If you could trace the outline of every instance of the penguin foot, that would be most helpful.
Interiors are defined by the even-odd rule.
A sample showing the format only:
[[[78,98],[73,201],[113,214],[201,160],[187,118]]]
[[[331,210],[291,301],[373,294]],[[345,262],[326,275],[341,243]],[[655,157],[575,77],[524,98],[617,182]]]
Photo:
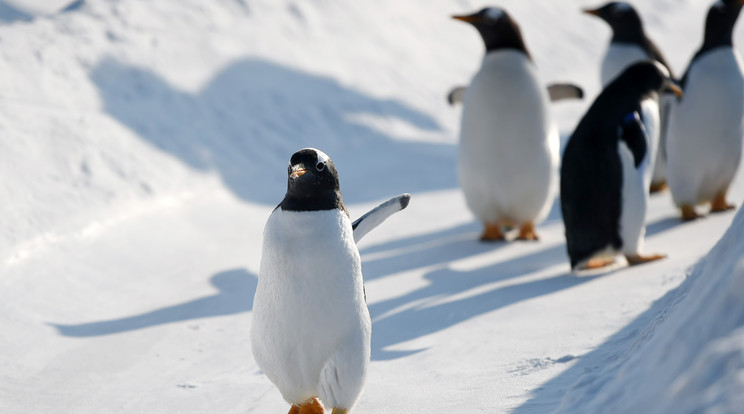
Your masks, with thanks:
[[[638,254],[632,255],[625,255],[627,261],[630,266],[633,266],[654,261],[666,258],[668,256],[664,254],[658,254],[650,255],[646,256]]]
[[[584,268],[584,269],[589,270],[602,268],[611,265],[615,263],[615,259],[610,257],[599,257],[597,258],[593,258],[588,260]]]
[[[651,193],[655,193],[660,192],[668,188],[668,185],[666,181],[660,181],[651,183],[649,190],[650,192]]]
[[[506,240],[501,230],[500,224],[492,224],[486,223],[484,231],[480,238],[481,241],[501,241]]]
[[[710,212],[713,213],[728,211],[734,209],[735,209],[735,205],[727,203],[725,194],[722,194],[715,197],[711,204],[711,208]]]
[[[692,221],[702,217],[702,216],[697,213],[692,205],[691,205],[685,204],[687,205],[683,205],[680,207],[681,213],[681,219],[684,221]]]
[[[520,232],[517,238],[518,240],[533,241],[538,241],[539,238],[535,230],[533,222],[528,222],[523,224],[520,228]]]
[[[332,413],[333,414],[347,414],[348,412],[348,410],[346,409],[337,408],[333,408]]]
[[[323,407],[318,398],[314,398],[300,405],[292,405],[292,406],[288,414],[324,414],[325,412]]]

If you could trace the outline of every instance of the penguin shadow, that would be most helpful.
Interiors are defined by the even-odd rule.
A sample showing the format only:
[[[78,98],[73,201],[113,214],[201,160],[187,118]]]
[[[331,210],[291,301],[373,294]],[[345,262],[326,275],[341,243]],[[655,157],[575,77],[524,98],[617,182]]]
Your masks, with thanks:
[[[210,279],[210,283],[218,289],[218,293],[184,303],[171,306],[136,315],[115,319],[70,325],[49,323],[62,335],[69,337],[93,337],[127,332],[165,324],[203,318],[229,315],[251,311],[253,304],[253,299],[257,284],[257,277],[243,269],[235,269],[216,274]]]
[[[483,242],[479,240],[482,229],[480,224],[473,221],[431,233],[403,238],[380,244],[361,248],[362,263],[365,280],[374,280],[390,274],[423,267],[446,263],[524,243],[533,244],[533,241],[525,242],[515,240],[496,242]],[[538,232],[545,226],[561,220],[560,203],[557,197],[551,210],[544,222],[538,228]],[[554,260],[549,263],[544,263],[547,267],[567,260],[565,256],[551,255]],[[510,237],[517,231],[511,230]]]
[[[19,21],[25,22],[33,20],[33,16],[23,11],[4,1],[0,1],[0,25],[4,25],[13,23]]]
[[[392,273],[396,273],[427,266],[437,265],[502,248],[508,243],[483,243],[478,241],[479,231],[478,224],[473,222],[459,225],[436,232],[399,239],[389,242],[360,249],[362,257],[362,267],[365,280],[373,280],[384,277]]]
[[[387,349],[399,344],[438,332],[483,314],[523,301],[573,287],[604,275],[577,277],[566,269],[544,279],[490,289],[454,301],[447,298],[462,296],[475,289],[483,290],[486,285],[533,273],[562,262],[566,262],[565,245],[559,244],[470,271],[455,271],[443,266],[423,276],[429,282],[426,286],[402,296],[371,304],[369,308],[373,321],[372,360],[388,360],[404,357],[419,352],[423,349],[401,351]]]
[[[386,133],[377,121],[403,123],[417,133],[446,133],[433,117],[397,100],[373,97],[345,86],[332,78],[308,73],[260,59],[246,58],[236,61],[223,69],[198,92],[180,91],[155,73],[106,58],[93,68],[89,76],[97,87],[107,113],[144,140],[196,170],[216,172],[228,188],[241,199],[266,204],[274,204],[281,200],[286,188],[286,163],[290,154],[303,147],[319,148],[331,156],[339,171],[342,191],[347,201],[373,201],[398,193],[456,188],[457,184],[454,168],[441,168],[454,164],[454,145],[438,144],[396,138]],[[374,177],[374,185],[353,185],[368,182]]]
[[[670,217],[662,218],[646,224],[646,232],[645,237],[650,237],[655,235],[672,229],[678,226],[685,224],[685,222],[678,217]]]

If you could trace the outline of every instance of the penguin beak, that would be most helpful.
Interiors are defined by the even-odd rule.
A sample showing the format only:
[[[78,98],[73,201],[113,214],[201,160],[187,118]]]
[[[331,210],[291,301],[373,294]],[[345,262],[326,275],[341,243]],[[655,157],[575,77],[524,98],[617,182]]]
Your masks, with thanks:
[[[683,94],[683,92],[681,88],[675,83],[670,79],[669,79],[665,81],[664,86],[664,90],[669,91],[675,94],[677,97],[682,98]]]
[[[476,15],[453,15],[452,17],[453,19],[462,21],[473,24],[478,23],[482,23],[483,19]]]
[[[599,10],[593,9],[582,9],[582,11],[583,13],[592,15],[600,17],[600,13]]]
[[[304,168],[304,164],[299,164],[292,166],[292,169],[290,175],[291,178],[297,178],[305,174],[308,171]]]

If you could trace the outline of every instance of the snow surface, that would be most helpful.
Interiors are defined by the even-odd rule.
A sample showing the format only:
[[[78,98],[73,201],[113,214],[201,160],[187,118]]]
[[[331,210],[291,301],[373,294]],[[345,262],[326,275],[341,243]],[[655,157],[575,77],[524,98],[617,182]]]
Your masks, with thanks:
[[[460,110],[446,105],[445,96],[452,86],[466,83],[478,67],[484,49],[475,30],[448,17],[484,6],[467,0],[349,2],[273,0],[88,0],[80,2],[5,0],[0,7],[0,205],[0,413],[204,413],[284,413],[289,407],[252,361],[249,336],[264,221],[284,194],[287,159],[298,148],[314,146],[331,155],[340,172],[342,189],[353,220],[389,196],[411,192],[411,205],[366,236],[360,245],[373,328],[372,361],[366,386],[354,413],[547,412],[740,412],[743,405],[744,217],[729,212],[682,225],[666,192],[651,198],[645,251],[669,253],[668,260],[581,278],[570,274],[558,207],[539,228],[540,243],[481,244],[476,241],[480,229],[468,212],[456,183],[454,160]],[[609,37],[607,24],[578,12],[596,1],[528,2],[513,0],[499,3],[519,22],[545,83],[567,80],[584,86],[587,100],[554,104],[552,112],[565,138],[599,88],[599,62]],[[707,1],[650,0],[636,4],[650,33],[679,75],[700,42]],[[744,182],[740,171],[730,197],[738,205],[744,200]],[[744,30],[736,30],[736,43],[744,44]]]

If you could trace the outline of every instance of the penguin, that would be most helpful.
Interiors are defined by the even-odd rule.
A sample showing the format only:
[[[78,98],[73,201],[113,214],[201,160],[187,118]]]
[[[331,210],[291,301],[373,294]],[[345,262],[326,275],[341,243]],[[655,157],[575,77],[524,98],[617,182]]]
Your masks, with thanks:
[[[648,197],[645,171],[650,161],[645,128],[638,112],[639,102],[650,94],[667,89],[681,95],[681,90],[673,82],[669,73],[664,66],[654,61],[646,61],[631,65],[611,82],[598,96],[582,118],[566,145],[563,156],[560,176],[561,204],[570,263],[574,271],[599,268],[613,264],[618,253],[622,253],[631,265],[662,259],[664,255],[641,255],[645,230],[644,223]]]
[[[504,228],[519,227],[519,240],[538,240],[535,225],[547,215],[553,201],[557,184],[557,165],[559,157],[559,137],[557,128],[550,123],[547,92],[540,82],[536,68],[526,47],[518,26],[504,9],[489,6],[471,15],[454,15],[454,19],[469,23],[477,29],[485,44],[486,52],[479,70],[464,93],[457,166],[459,181],[468,207],[485,228],[480,240],[487,241],[504,240]]]
[[[328,155],[315,148],[304,148],[293,154],[290,161],[286,196],[269,216],[264,230],[259,279],[254,299],[251,341],[254,360],[291,406],[289,414],[311,414],[324,413],[324,404],[332,409],[333,414],[345,414],[351,410],[362,390],[371,354],[371,320],[366,303],[360,257],[356,242],[390,215],[406,207],[410,198],[408,194],[394,198],[371,211],[352,224],[342,198],[336,167]]]
[[[646,36],[640,16],[632,6],[625,2],[610,2],[601,7],[594,9],[583,9],[584,13],[599,17],[610,25],[613,33],[610,43],[602,60],[601,73],[601,82],[604,87],[628,66],[634,63],[651,59],[661,63],[674,76],[671,67],[657,46]],[[666,155],[664,151],[667,132],[667,121],[669,108],[674,98],[674,94],[663,94],[659,96],[652,94],[642,102],[640,114],[649,138],[649,146],[652,157],[652,166],[647,172],[651,177],[650,192],[657,192],[666,188]]]
[[[669,167],[669,185],[674,203],[681,211],[681,219],[687,221],[700,217],[695,208],[698,204],[711,203],[711,213],[726,211],[735,207],[727,201],[727,192],[738,168],[742,153],[742,137],[744,133],[744,81],[741,57],[733,47],[732,33],[743,2],[738,0],[714,2],[707,14],[703,44],[691,60],[681,82],[685,95],[672,109],[670,120],[670,136],[667,148]]]

